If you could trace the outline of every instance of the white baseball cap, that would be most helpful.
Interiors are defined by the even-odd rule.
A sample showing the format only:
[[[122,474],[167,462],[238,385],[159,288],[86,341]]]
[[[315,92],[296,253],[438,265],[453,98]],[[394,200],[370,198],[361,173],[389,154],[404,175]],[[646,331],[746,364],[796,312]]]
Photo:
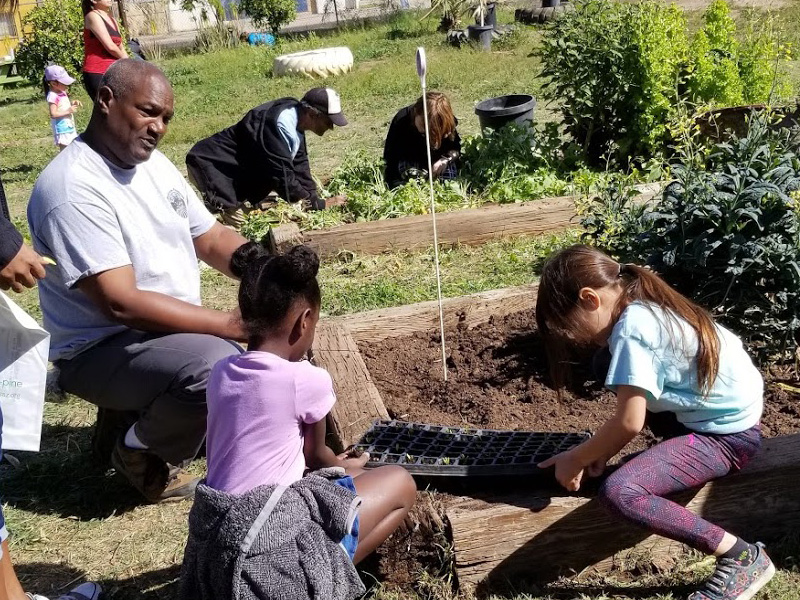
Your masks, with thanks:
[[[301,100],[329,117],[334,124],[340,126],[346,126],[348,122],[343,113],[341,107],[341,102],[339,94],[331,88],[323,87],[318,87],[310,90],[305,94]]]

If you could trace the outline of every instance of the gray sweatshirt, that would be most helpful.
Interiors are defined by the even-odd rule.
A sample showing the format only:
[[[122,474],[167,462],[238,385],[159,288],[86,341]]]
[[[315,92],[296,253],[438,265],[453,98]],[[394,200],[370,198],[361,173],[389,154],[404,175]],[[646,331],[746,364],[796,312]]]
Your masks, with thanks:
[[[360,506],[360,498],[348,490],[312,473],[290,486],[261,486],[243,495],[233,495],[215,490],[201,483],[197,489],[189,518],[189,536],[182,567],[180,600],[348,600],[360,597],[365,590],[352,562],[339,543],[351,530]]]

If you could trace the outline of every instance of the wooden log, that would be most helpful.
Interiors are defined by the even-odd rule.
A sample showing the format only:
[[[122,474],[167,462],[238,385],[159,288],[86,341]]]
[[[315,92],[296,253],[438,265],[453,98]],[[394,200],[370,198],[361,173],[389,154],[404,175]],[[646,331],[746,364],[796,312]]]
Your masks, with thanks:
[[[533,235],[563,230],[578,223],[575,205],[578,196],[562,196],[504,205],[489,204],[478,208],[442,213],[437,216],[438,237],[441,244],[450,245],[456,244],[477,245],[492,239],[514,235]],[[418,215],[391,219],[348,224],[326,229],[301,232],[296,224],[291,223],[270,228],[267,241],[273,252],[284,251],[292,245],[304,243],[315,249],[321,257],[335,255],[342,251],[372,254],[395,250],[411,250],[432,246],[432,228],[430,215]],[[661,189],[662,183],[636,185],[638,202],[649,202]]]
[[[313,349],[313,362],[318,366],[326,369],[331,375],[337,399],[329,419],[330,433],[339,451],[356,442],[375,419],[388,420],[389,415],[377,389],[372,380],[354,339],[348,332],[337,324],[329,321],[323,321],[318,324]]]
[[[274,254],[282,254],[293,246],[299,244],[303,243],[303,235],[299,227],[296,223],[289,223],[270,228],[267,235],[267,245],[270,251]]]
[[[385,309],[374,310],[330,319],[348,332],[356,341],[364,343],[375,342],[389,338],[407,336],[417,332],[436,331],[439,325],[438,301],[427,301],[420,303]],[[525,310],[531,310],[535,307],[538,284],[531,284],[522,286],[487,291],[454,298],[444,299],[443,304],[445,326],[450,327],[460,324],[467,327],[472,327],[488,321],[492,316],[500,317]]]
[[[634,557],[652,563],[668,561],[679,555],[683,548],[681,544],[646,532],[609,516],[594,499],[577,497],[550,497],[519,492],[508,495],[465,500],[451,506],[446,512],[452,528],[459,583],[480,593],[504,587],[510,580],[515,586],[534,581],[541,583],[563,575],[572,575],[586,570],[604,572]],[[742,471],[672,498],[695,513],[748,540],[771,540],[800,525],[800,497],[793,488],[800,474],[800,434],[765,439],[761,453]]]
[[[437,214],[438,237],[441,244],[450,245],[456,244],[477,245],[492,239],[514,235],[532,235],[562,230],[577,225],[577,220],[573,195],[516,204],[494,205]],[[334,255],[344,250],[361,253],[371,254],[395,250],[405,251],[432,246],[432,228],[430,215],[420,215],[393,219],[349,224],[329,229],[303,232],[303,242],[316,250],[322,257]]]

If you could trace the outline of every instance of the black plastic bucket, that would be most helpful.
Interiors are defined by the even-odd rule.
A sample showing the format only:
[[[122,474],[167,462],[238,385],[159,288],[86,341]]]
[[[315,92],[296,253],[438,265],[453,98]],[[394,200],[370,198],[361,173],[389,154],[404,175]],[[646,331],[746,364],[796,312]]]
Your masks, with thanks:
[[[478,43],[479,48],[484,51],[491,51],[492,34],[494,30],[494,27],[489,25],[482,26],[478,25],[468,25],[468,38]]]
[[[496,130],[509,123],[531,126],[536,102],[533,96],[526,94],[512,94],[480,101],[475,108],[475,112],[478,116],[481,129],[491,128]]]

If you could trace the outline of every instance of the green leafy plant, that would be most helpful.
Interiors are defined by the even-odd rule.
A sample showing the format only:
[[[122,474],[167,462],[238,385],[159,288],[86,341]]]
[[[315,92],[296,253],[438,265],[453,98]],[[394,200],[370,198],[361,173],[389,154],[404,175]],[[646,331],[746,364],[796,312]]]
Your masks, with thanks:
[[[425,19],[435,14],[440,17],[439,30],[445,32],[459,27],[463,16],[469,9],[471,5],[471,0],[434,0],[431,4],[430,9],[421,17]]]
[[[796,348],[800,331],[800,223],[796,194],[800,187],[800,158],[792,148],[791,134],[785,131],[771,132],[766,118],[753,119],[747,137],[714,146],[704,164],[699,163],[695,153],[673,165],[674,180],[652,207],[633,206],[624,196],[607,194],[600,198],[586,220],[590,239],[624,260],[647,262],[683,293],[710,309],[724,323],[744,338],[754,350],[763,356],[778,355]],[[616,215],[598,227],[596,213]]]
[[[256,27],[269,27],[276,36],[281,28],[295,19],[296,15],[296,4],[295,0],[240,0],[239,5],[240,10],[246,13],[251,17]]]
[[[542,61],[542,74],[546,83],[543,91],[546,98],[558,102],[562,112],[562,122],[590,162],[599,165],[610,151],[621,157],[655,153],[666,138],[668,116],[677,99],[677,81],[688,51],[684,17],[680,9],[650,0],[634,3],[621,3],[587,0],[576,4],[576,9],[549,23],[544,30],[542,45],[537,52]]]
[[[26,33],[16,52],[17,64],[20,73],[35,83],[42,83],[44,70],[48,63],[60,64],[72,75],[77,77],[81,73],[84,52],[82,35],[83,17],[80,0],[45,0],[34,8],[23,19],[23,27]]]
[[[751,14],[739,32],[725,0],[714,0],[704,14],[702,27],[689,43],[685,18],[681,9],[651,0],[629,3],[584,0],[576,3],[577,9],[546,25],[538,54],[541,59],[545,98],[557,102],[562,111],[562,122],[590,164],[601,165],[611,159],[626,167],[629,161],[658,156],[670,141],[669,123],[683,103],[730,106],[746,102],[761,103],[788,96],[791,90],[784,65],[791,49],[781,39],[780,31],[770,16]]]
[[[692,60],[691,71],[688,81],[688,87],[691,98],[696,102],[715,102],[727,106],[739,105],[744,101],[744,91],[738,66],[739,44],[736,38],[736,24],[730,15],[730,8],[725,0],[714,0],[708,7],[703,16],[704,25],[696,34],[692,43],[690,52]]]
[[[792,45],[784,39],[785,34],[772,14],[752,10],[744,12],[744,23],[741,29],[741,41],[738,67],[742,84],[745,103],[773,102],[791,97],[793,90],[786,66],[792,55]]]

